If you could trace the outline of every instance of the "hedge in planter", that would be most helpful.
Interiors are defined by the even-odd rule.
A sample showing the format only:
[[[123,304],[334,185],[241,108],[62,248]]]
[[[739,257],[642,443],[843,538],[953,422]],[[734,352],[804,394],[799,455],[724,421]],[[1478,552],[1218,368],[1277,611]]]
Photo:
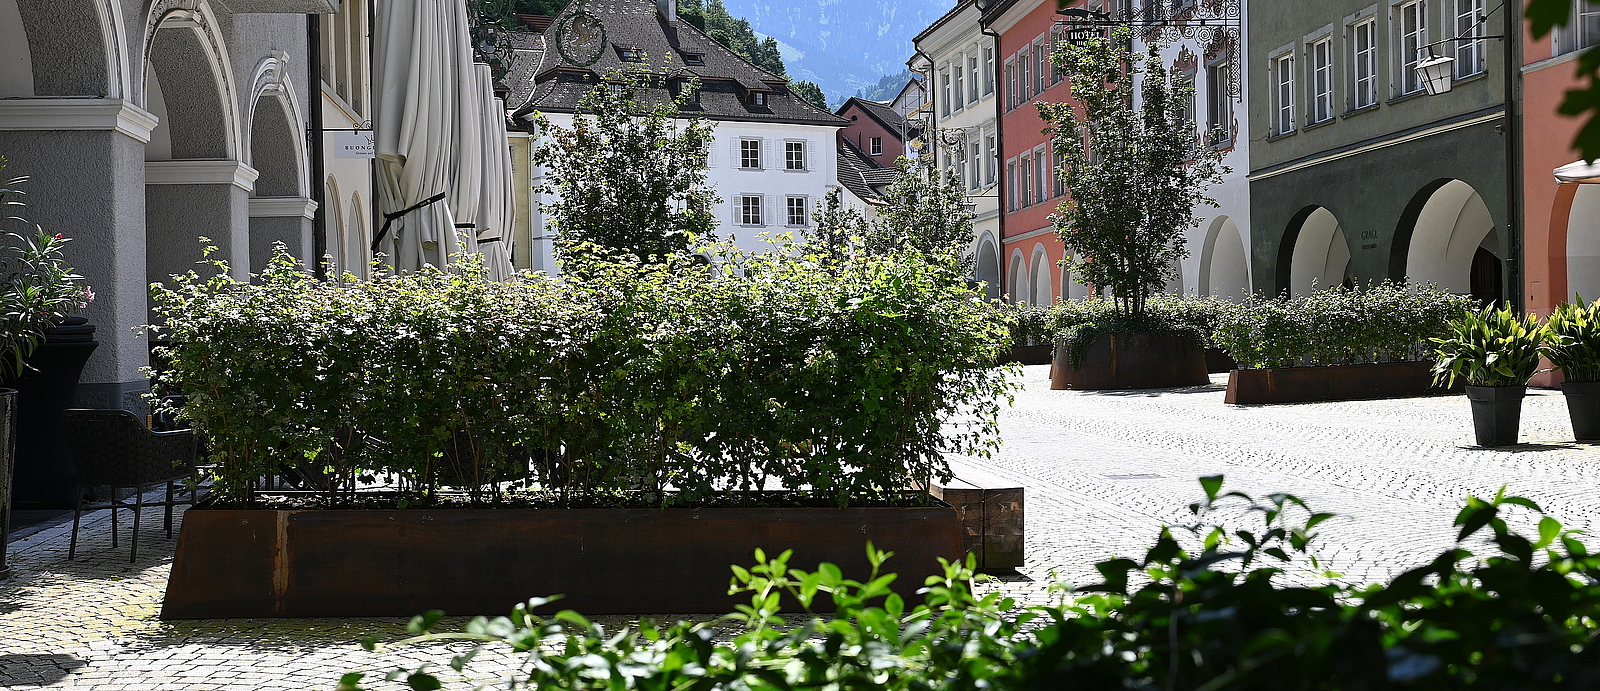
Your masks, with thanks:
[[[562,506],[676,505],[777,485],[790,494],[837,505],[891,499],[904,487],[947,473],[944,453],[985,453],[996,445],[996,414],[1009,386],[993,364],[1009,341],[981,295],[966,288],[953,257],[909,250],[886,257],[853,257],[834,262],[779,254],[740,256],[716,265],[595,261],[559,281],[539,274],[500,284],[471,275],[434,271],[362,281],[318,282],[281,251],[255,284],[193,274],[154,292],[168,341],[169,376],[189,399],[181,413],[209,436],[218,492],[227,501],[248,502],[250,481],[289,466],[309,467],[335,505],[365,479],[388,478],[414,501],[425,501],[442,485],[461,488],[480,501],[498,501],[510,485],[538,488],[545,499]]]
[[[1334,287],[1296,298],[1254,299],[1220,313],[1213,341],[1237,361],[1239,368],[1231,374],[1227,402],[1240,404],[1372,398],[1421,395],[1431,391],[1429,339],[1447,333],[1451,319],[1466,309],[1471,299],[1446,292],[1432,285],[1418,286],[1383,282],[1356,289]]]
[[[1073,383],[1075,370],[1084,365],[1092,347],[1098,340],[1103,351],[1107,346],[1106,341],[1115,334],[1175,335],[1180,341],[1176,357],[1184,359],[1184,379],[1177,383],[1198,385],[1208,383],[1202,350],[1215,347],[1212,336],[1223,313],[1236,307],[1230,303],[1210,297],[1157,295],[1147,298],[1142,313],[1136,316],[1127,315],[1114,300],[1098,297],[1062,302],[1050,308],[1046,320],[1046,329],[1058,339],[1052,389],[1083,388],[1084,382]],[[1166,368],[1174,357],[1168,356],[1148,366],[1155,368]],[[1168,375],[1155,385],[1174,385],[1172,376]],[[1103,363],[1090,368],[1108,369]],[[1163,340],[1174,340],[1170,335]]]

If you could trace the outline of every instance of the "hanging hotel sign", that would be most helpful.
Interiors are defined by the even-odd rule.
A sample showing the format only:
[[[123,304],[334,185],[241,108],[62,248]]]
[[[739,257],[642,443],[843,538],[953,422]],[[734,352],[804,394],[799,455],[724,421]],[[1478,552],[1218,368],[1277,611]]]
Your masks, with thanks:
[[[371,159],[376,157],[374,133],[370,130],[363,131],[339,131],[333,133],[334,159]]]

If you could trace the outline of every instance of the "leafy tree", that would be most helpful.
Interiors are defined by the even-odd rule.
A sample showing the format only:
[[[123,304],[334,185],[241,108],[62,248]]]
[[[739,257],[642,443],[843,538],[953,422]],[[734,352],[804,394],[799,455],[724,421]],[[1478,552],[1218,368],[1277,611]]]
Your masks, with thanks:
[[[537,129],[547,142],[535,152],[535,162],[549,170],[552,183],[543,191],[558,195],[548,208],[562,237],[556,248],[567,258],[589,245],[613,252],[631,254],[645,262],[663,261],[668,255],[687,251],[695,237],[709,237],[717,224],[709,208],[720,200],[706,181],[707,153],[712,140],[712,126],[702,118],[679,115],[692,90],[662,104],[651,104],[644,98],[649,76],[644,70],[613,75],[583,98],[571,128],[555,126],[541,114]]]
[[[787,74],[777,42],[774,38],[758,39],[750,23],[742,18],[734,18],[728,11],[722,0],[681,0],[677,14],[735,53],[760,68],[782,77]]]
[[[1577,60],[1577,75],[1580,80],[1587,80],[1587,86],[1569,91],[1559,109],[1561,114],[1577,117],[1587,113],[1590,117],[1575,139],[1573,147],[1579,150],[1584,159],[1591,161],[1600,160],[1600,46],[1593,46],[1582,53]],[[1557,26],[1569,26],[1577,4],[1600,5],[1593,0],[1530,0],[1526,12],[1531,22],[1531,30],[1535,39],[1547,35]]]
[[[777,41],[772,37],[767,37],[754,45],[748,57],[757,67],[780,76],[786,76],[786,70]],[[742,18],[739,22],[746,22]]]
[[[1054,58],[1070,77],[1071,92],[1083,105],[1042,103],[1038,104],[1063,166],[1058,172],[1072,194],[1051,218],[1064,245],[1078,258],[1073,272],[1086,283],[1109,287],[1121,313],[1130,317],[1142,316],[1147,297],[1165,287],[1178,261],[1187,256],[1184,233],[1197,225],[1196,206],[1217,204],[1202,192],[1227,170],[1219,165],[1221,155],[1196,136],[1193,122],[1184,114],[1185,87],[1171,82],[1154,44],[1143,57],[1130,53],[1130,31],[1121,28],[1104,38],[1071,48]],[[1142,95],[1142,107],[1135,107],[1134,94]]]
[[[820,109],[831,110],[828,106],[826,98],[821,88],[812,81],[796,81],[790,83],[790,88],[793,93]]]
[[[961,257],[962,269],[970,273],[974,259],[966,252],[972,238],[973,215],[967,204],[967,197],[958,174],[938,167],[931,162],[931,157],[908,159],[903,157],[896,163],[900,174],[884,193],[889,204],[880,211],[877,222],[872,225],[866,237],[866,251],[877,254],[888,254],[905,245],[923,252],[951,252]]]
[[[811,235],[814,244],[818,246],[820,253],[836,264],[846,257],[857,253],[864,238],[869,231],[869,223],[858,210],[844,205],[840,189],[834,188],[827,193],[812,218],[814,229]]]

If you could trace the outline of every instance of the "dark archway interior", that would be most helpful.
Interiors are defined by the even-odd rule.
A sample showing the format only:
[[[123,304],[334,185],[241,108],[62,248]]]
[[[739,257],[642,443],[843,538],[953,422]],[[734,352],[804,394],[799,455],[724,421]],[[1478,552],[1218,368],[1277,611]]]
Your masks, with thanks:
[[[1476,250],[1472,262],[1470,277],[1471,296],[1481,305],[1497,304],[1504,300],[1503,263],[1493,253],[1481,247]]]

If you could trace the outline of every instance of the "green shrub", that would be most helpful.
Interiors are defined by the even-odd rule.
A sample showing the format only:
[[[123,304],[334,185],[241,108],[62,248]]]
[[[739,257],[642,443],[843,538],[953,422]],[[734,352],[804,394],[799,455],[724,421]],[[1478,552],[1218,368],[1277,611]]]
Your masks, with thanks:
[[[1586,305],[1580,295],[1575,303],[1563,303],[1557,306],[1547,321],[1545,339],[1544,355],[1560,370],[1568,381],[1589,382],[1600,381],[1600,304],[1590,303]]]
[[[1113,300],[1101,297],[1064,301],[1050,308],[1045,327],[1053,337],[1061,339],[1068,351],[1071,364],[1075,366],[1081,364],[1089,346],[1098,334],[1124,332],[1171,331],[1188,335],[1204,347],[1214,347],[1212,336],[1224,315],[1235,308],[1231,303],[1211,297],[1157,295],[1145,299],[1143,314],[1129,317]]]
[[[1435,382],[1452,385],[1460,378],[1468,385],[1484,387],[1523,386],[1538,371],[1545,332],[1539,324],[1538,315],[1529,314],[1519,318],[1509,307],[1497,309],[1491,305],[1479,311],[1464,311],[1457,319],[1450,321],[1450,330],[1446,337],[1430,339],[1436,346]]]
[[[946,474],[945,453],[985,453],[996,444],[996,414],[1008,390],[1004,370],[992,368],[1008,336],[980,295],[966,288],[953,258],[908,251],[889,257],[851,257],[821,266],[817,257],[770,253],[703,265],[680,258],[663,263],[590,261],[561,280],[534,274],[508,284],[441,270],[339,282],[318,282],[282,251],[252,285],[191,274],[153,292],[170,346],[168,378],[188,397],[182,413],[208,436],[219,493],[232,501],[248,500],[251,481],[291,466],[319,479],[332,502],[347,501],[358,486],[381,479],[416,501],[428,501],[442,485],[465,490],[476,501],[499,501],[509,488],[527,489],[559,505],[691,504],[776,486],[796,497],[835,504],[894,500],[915,483]]]
[[[1018,304],[1000,304],[996,309],[1010,332],[1012,346],[1019,347],[1042,345],[1051,345],[1053,341],[1049,320],[1053,307]]]
[[[787,568],[788,552],[772,558],[758,551],[752,568],[734,567],[730,593],[748,593],[751,600],[721,622],[664,626],[649,622],[611,632],[569,610],[548,617],[531,613],[552,600],[538,598],[516,608],[510,618],[474,618],[461,633],[433,633],[442,613],[419,615],[408,628],[416,636],[393,645],[442,640],[472,640],[478,647],[449,661],[459,673],[484,646],[503,647],[524,659],[515,678],[503,680],[507,689],[850,689],[1031,691],[1041,689],[1223,690],[1278,691],[1592,689],[1600,685],[1600,558],[1529,499],[1499,495],[1488,501],[1469,496],[1457,519],[1458,545],[1383,585],[1343,586],[1312,554],[1318,526],[1335,514],[1314,512],[1292,495],[1274,494],[1261,501],[1223,489],[1219,476],[1203,479],[1207,498],[1191,506],[1196,525],[1162,531],[1139,559],[1110,559],[1096,565],[1105,582],[1074,592],[1058,587],[1059,603],[1026,607],[996,593],[978,595],[970,565],[951,564],[924,584],[924,602],[912,606],[887,590],[894,577],[878,569],[888,555],[868,549],[875,569],[857,582],[826,563],[813,573]],[[416,689],[439,688],[441,681],[425,666],[388,673]],[[1526,537],[1508,527],[1507,512],[1531,512],[1538,537]],[[365,675],[352,672],[339,681],[341,691],[356,691]],[[834,614],[812,614],[815,604],[832,602]],[[717,623],[739,630],[719,639]],[[803,612],[798,626],[778,615]],[[1245,516],[1246,523],[1219,521],[1216,516]],[[1477,557],[1463,547],[1480,543],[1486,546]]]
[[[25,359],[43,342],[45,331],[64,318],[74,315],[94,299],[94,293],[83,282],[83,278],[64,262],[62,251],[69,239],[61,234],[52,235],[36,224],[30,236],[7,232],[0,248],[0,375],[14,378],[23,372]],[[18,199],[23,193],[18,186],[26,182],[26,177],[5,178],[6,161],[0,156],[0,214],[11,211],[5,207],[25,205]]]
[[[1334,287],[1296,298],[1253,298],[1234,309],[1223,310],[1213,340],[1244,368],[1266,368],[1316,365],[1333,365],[1422,360],[1429,356],[1429,339],[1447,334],[1449,321],[1469,306],[1471,298],[1450,294],[1432,285],[1420,286],[1384,282],[1357,289]]]

